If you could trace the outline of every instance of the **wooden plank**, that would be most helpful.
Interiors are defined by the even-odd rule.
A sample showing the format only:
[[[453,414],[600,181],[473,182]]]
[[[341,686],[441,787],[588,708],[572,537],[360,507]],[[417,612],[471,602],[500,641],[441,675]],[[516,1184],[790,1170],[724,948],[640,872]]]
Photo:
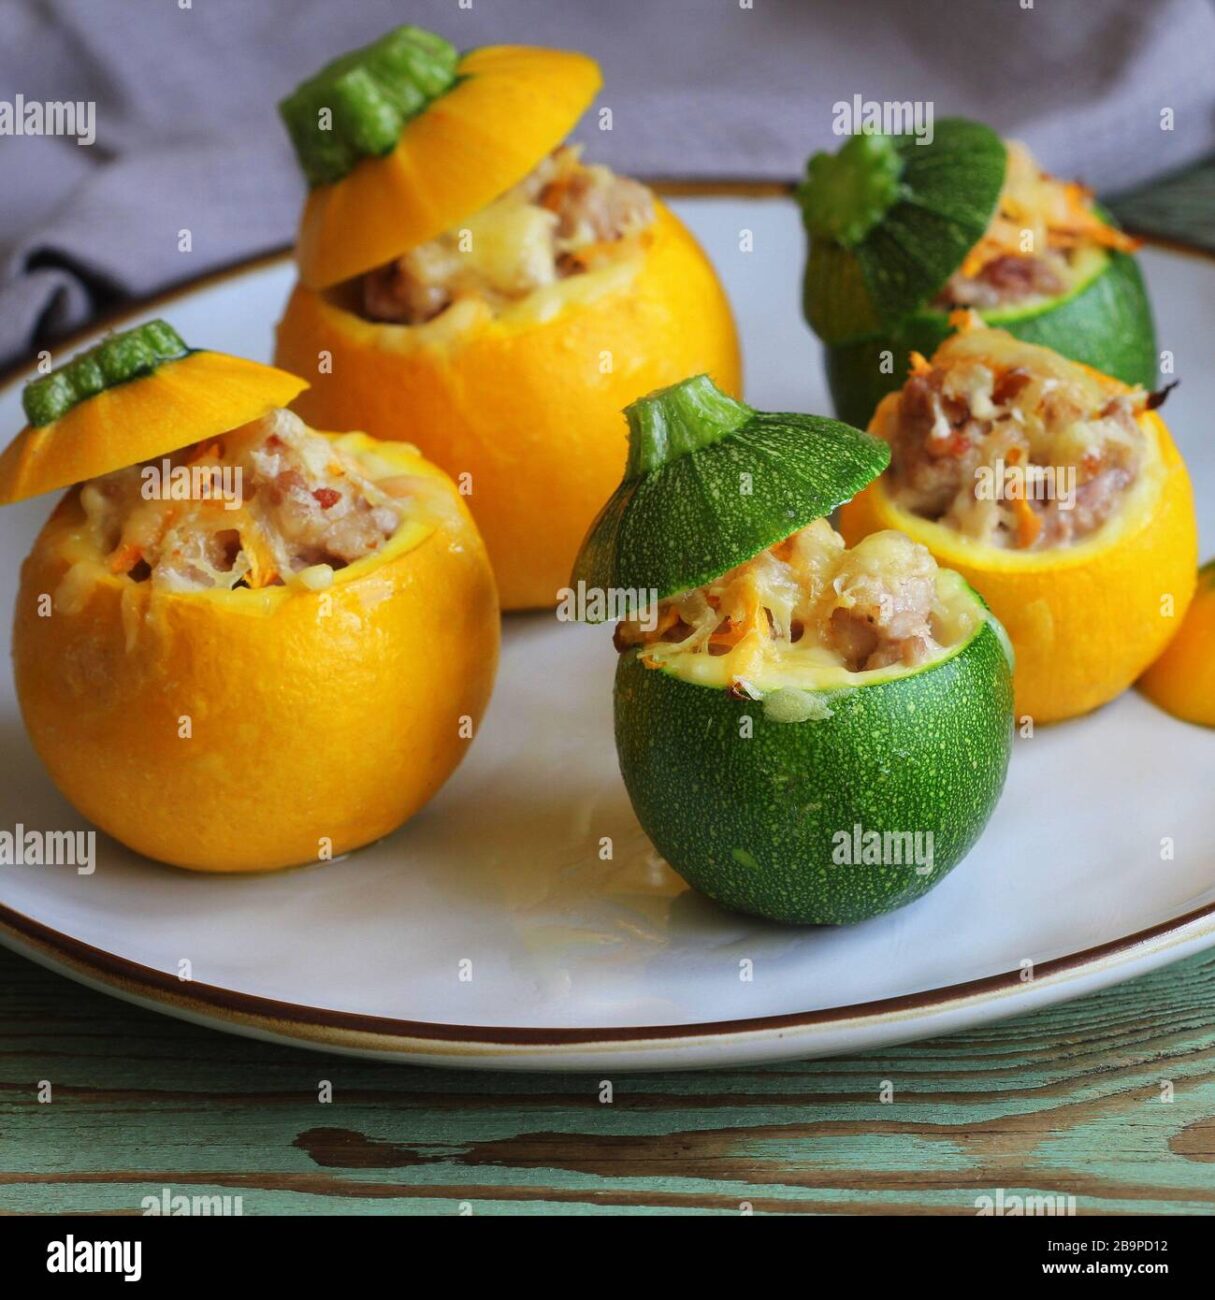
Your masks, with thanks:
[[[737,1213],[741,1212],[975,1214],[976,1197],[995,1193],[1074,1195],[1079,1213],[1215,1213],[1215,954],[1205,955],[1091,997],[985,1030],[864,1055],[761,1069],[612,1077],[612,1101],[601,1102],[599,1077],[475,1074],[359,1062],[242,1040],[170,1020],[96,995],[5,952],[0,955],[0,1211],[139,1213],[143,1198],[163,1193],[241,1197],[243,1213]],[[37,1100],[40,1080],[51,1082],[52,1101]],[[317,1100],[324,1080],[333,1086],[332,1102]]]

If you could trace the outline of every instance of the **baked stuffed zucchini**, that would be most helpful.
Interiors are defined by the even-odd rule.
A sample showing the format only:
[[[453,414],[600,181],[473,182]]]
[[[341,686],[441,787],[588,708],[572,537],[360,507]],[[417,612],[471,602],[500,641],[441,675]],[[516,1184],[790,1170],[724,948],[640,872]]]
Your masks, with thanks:
[[[552,605],[594,511],[619,478],[625,455],[618,410],[640,393],[696,370],[707,370],[729,392],[741,385],[738,346],[729,308],[712,268],[689,232],[647,187],[589,161],[563,142],[600,87],[599,68],[582,54],[511,46],[483,48],[460,55],[439,36],[403,27],[328,66],[284,101],[281,109],[310,185],[297,248],[300,279],[278,328],[277,361],[312,380],[296,409],[321,427],[359,427],[384,440],[406,436],[459,482],[486,539],[505,609]]]
[[[284,407],[305,385],[292,374],[218,353],[188,349],[163,321],[112,337],[26,388],[28,425],[0,458],[0,499],[11,501],[74,484],[52,513],[23,566],[12,640],[17,695],[32,742],[60,790],[83,815],[135,851],[177,866],[216,871],[265,870],[330,858],[381,837],[402,823],[436,791],[461,758],[489,697],[498,653],[498,616],[492,576],[482,543],[450,480],[406,444],[316,433]]]
[[[640,399],[626,410],[631,447],[625,479],[597,519],[580,553],[573,579],[619,609],[623,593],[648,593],[616,628],[615,730],[621,771],[639,821],[665,859],[691,884],[725,906],[788,923],[853,923],[904,905],[926,893],[960,862],[985,827],[1002,789],[1011,747],[1011,662],[1005,634],[964,580],[938,566],[924,547],[895,532],[881,532],[848,550],[825,516],[879,473],[889,456],[885,445],[842,423],[816,416],[760,413],[721,393],[703,375]]]
[[[1210,561],[1199,570],[1194,597],[1173,639],[1140,679],[1139,686],[1142,692],[1157,705],[1182,721],[1215,728],[1215,561]]]
[[[1004,624],[1016,651],[1016,712],[1047,723],[1087,712],[1120,694],[1156,658],[1180,623],[1194,590],[1198,534],[1187,470],[1157,410],[1159,397],[1125,385],[1049,350],[964,321],[962,330],[941,345],[930,361],[914,354],[911,374],[899,391],[882,399],[870,427],[893,451],[889,470],[840,512],[840,530],[853,544],[874,530],[901,529],[975,586]]]
[[[1152,389],[1158,370],[1153,318],[1134,252],[1138,243],[1115,226],[1079,183],[1058,181],[1041,170],[1023,145],[1001,140],[989,127],[960,118],[938,122],[931,144],[919,144],[914,137],[854,136],[835,155],[815,154],[798,195],[811,244],[803,286],[806,320],[825,344],[828,381],[839,417],[864,426],[885,394],[899,387],[909,352],[931,355],[950,333],[949,314],[967,308],[1019,338],[1046,346],[1128,383]]]

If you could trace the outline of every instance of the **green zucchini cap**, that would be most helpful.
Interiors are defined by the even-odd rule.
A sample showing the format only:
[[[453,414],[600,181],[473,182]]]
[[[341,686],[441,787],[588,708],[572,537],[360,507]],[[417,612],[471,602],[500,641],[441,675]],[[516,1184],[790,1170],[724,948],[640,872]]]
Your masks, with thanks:
[[[849,500],[881,473],[890,460],[886,443],[835,419],[807,414],[761,412],[719,391],[707,375],[699,375],[639,399],[625,410],[629,431],[629,454],[624,479],[591,526],[575,563],[571,584],[601,591],[647,592],[656,600],[705,584]]]
[[[798,197],[812,245],[806,277],[805,308],[810,327],[827,343],[856,337],[896,323],[930,299],[943,286],[985,232],[994,213],[1004,181],[1008,154],[1001,138],[985,124],[954,117],[937,122],[931,143],[922,144],[913,136],[853,136],[836,155],[816,154],[810,160]]]

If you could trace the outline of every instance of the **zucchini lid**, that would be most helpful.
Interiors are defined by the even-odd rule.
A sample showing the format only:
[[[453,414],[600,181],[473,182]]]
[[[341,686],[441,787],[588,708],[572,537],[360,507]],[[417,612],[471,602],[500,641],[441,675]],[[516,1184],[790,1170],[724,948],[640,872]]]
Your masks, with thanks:
[[[441,36],[407,25],[337,59],[304,82],[278,105],[309,188],[296,248],[301,277],[311,288],[326,288],[391,261],[470,217],[527,176],[570,132],[601,87],[598,64],[581,53],[520,46],[483,47],[461,54]]]
[[[1008,155],[1002,139],[988,126],[959,117],[938,121],[931,144],[918,143],[916,137],[864,134],[851,137],[836,154],[818,153],[811,157],[797,195],[811,243],[805,286],[805,311],[811,327],[826,343],[840,342],[893,325],[924,304],[943,286],[988,228],[1003,186]]]
[[[155,320],[112,335],[24,386],[23,403],[28,423],[0,455],[0,504],[11,503],[103,475],[230,431],[292,401],[308,384],[286,371],[222,353],[189,348],[168,322]]]
[[[642,592],[658,599],[705,584],[845,502],[875,479],[890,461],[888,444],[838,420],[809,414],[761,412],[721,392],[703,373],[640,398],[624,410],[630,436],[625,478],[593,522],[576,560],[571,582],[593,590]]]

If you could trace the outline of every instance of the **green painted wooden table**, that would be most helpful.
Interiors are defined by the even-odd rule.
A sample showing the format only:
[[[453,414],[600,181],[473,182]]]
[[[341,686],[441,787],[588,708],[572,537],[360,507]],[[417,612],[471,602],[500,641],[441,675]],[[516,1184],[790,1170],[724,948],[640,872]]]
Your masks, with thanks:
[[[242,1213],[642,1213],[837,1212],[975,1214],[977,1198],[995,1193],[1075,1196],[1078,1213],[1215,1213],[1215,952],[1081,1000],[994,1027],[877,1053],[812,1063],[714,1073],[616,1076],[608,1099],[598,1076],[462,1074],[364,1063],[224,1036],[117,1003],[0,950],[0,1212],[139,1213],[145,1196],[240,1196]],[[1215,251],[1215,162],[1111,203],[1132,228]]]
[[[145,1196],[239,1195],[243,1214],[551,1213],[897,1213],[974,1214],[980,1195],[1074,1195],[1077,1213],[1215,1213],[1215,952],[1075,1002],[987,1029],[870,1054],[755,1070],[611,1077],[610,1102],[597,1075],[498,1075],[373,1064],[229,1037],[121,1004],[0,951],[0,1210],[21,1213],[139,1213]]]

